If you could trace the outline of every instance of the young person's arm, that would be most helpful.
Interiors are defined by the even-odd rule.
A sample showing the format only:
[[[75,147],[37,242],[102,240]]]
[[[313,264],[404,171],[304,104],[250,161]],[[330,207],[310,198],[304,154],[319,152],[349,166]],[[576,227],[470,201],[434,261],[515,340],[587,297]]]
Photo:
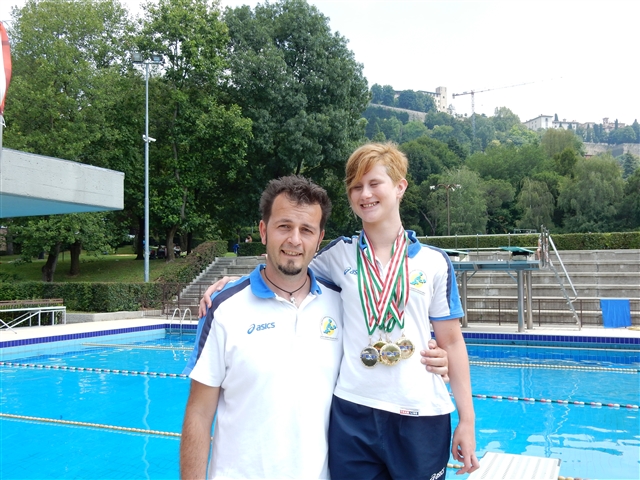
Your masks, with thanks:
[[[468,356],[465,342],[460,327],[458,319],[436,321],[432,322],[435,335],[439,344],[448,354],[450,384],[458,412],[459,422],[454,432],[451,451],[454,459],[465,464],[456,474],[471,473],[479,468],[479,463],[475,453],[476,446],[475,435],[475,415],[472,397]]]
[[[180,476],[181,480],[205,479],[211,440],[211,429],[219,397],[220,387],[211,387],[191,379],[191,387],[184,418],[180,448]]]

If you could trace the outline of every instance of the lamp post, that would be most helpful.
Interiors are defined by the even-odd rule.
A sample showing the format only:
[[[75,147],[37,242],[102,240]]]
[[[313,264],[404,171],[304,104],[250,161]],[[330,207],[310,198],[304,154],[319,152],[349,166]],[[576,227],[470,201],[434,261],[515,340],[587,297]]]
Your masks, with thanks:
[[[461,188],[461,184],[439,184],[435,185],[431,185],[429,189],[433,191],[440,187],[445,188],[446,192],[447,208],[447,235],[450,236],[450,199],[449,192]]]
[[[149,190],[149,142],[155,142],[154,138],[149,137],[149,114],[148,110],[149,102],[148,88],[149,68],[149,64],[160,64],[164,61],[162,55],[158,55],[152,54],[149,59],[144,59],[142,53],[135,51],[132,55],[132,60],[134,64],[141,64],[145,65],[145,134],[142,136],[145,143],[145,162],[144,166],[145,178],[144,218],[144,281],[149,283]]]

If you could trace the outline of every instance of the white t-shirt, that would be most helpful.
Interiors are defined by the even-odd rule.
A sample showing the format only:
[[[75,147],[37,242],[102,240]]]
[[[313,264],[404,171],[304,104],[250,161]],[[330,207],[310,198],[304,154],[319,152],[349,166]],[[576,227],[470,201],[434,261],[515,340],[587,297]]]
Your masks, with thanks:
[[[185,370],[191,378],[206,385],[221,387],[211,458],[208,471],[208,478],[328,478],[327,439],[330,406],[342,355],[342,306],[336,287],[330,284],[320,286],[310,270],[311,292],[297,308],[287,300],[277,296],[267,287],[260,274],[262,264],[248,276],[230,284],[213,298],[213,304],[199,326],[196,346]]]
[[[440,249],[420,244],[413,231],[409,231],[408,264],[410,279],[410,291],[405,313],[404,335],[413,342],[416,351],[410,358],[401,360],[396,365],[390,366],[379,364],[372,368],[365,367],[360,358],[362,350],[369,345],[369,336],[360,300],[357,270],[357,248],[363,246],[359,237],[336,239],[316,255],[310,266],[318,277],[326,278],[341,288],[344,312],[344,353],[335,395],[347,401],[386,411],[413,416],[429,416],[450,413],[454,408],[446,386],[441,376],[429,373],[421,363],[419,351],[426,348],[431,337],[430,322],[460,318],[463,314],[453,268],[448,256]],[[392,341],[396,341],[401,334],[397,325],[390,335]],[[377,342],[379,333],[375,333],[373,342]]]

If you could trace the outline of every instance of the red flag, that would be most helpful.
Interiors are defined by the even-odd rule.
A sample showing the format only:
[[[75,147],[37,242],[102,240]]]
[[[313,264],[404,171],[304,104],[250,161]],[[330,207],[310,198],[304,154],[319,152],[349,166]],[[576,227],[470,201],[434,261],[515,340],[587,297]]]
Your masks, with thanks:
[[[6,93],[11,79],[11,63],[9,39],[6,31],[2,22],[0,22],[0,36],[2,44],[2,53],[0,56],[0,115],[3,115],[4,111]]]

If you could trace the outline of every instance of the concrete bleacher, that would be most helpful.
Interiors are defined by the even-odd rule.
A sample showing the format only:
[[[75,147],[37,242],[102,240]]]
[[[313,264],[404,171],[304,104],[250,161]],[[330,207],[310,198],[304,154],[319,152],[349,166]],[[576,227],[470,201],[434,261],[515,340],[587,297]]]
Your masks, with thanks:
[[[632,320],[635,325],[640,324],[640,250],[594,250],[590,251],[560,251],[560,258],[568,273],[578,295],[574,305],[584,324],[601,324],[599,300],[603,298],[627,298],[631,299]],[[468,279],[467,292],[469,321],[517,323],[517,285],[515,279],[506,272],[494,271],[478,271]],[[532,291],[534,323],[570,324],[574,322],[553,270],[537,270],[532,273]],[[224,276],[240,276],[248,274],[259,264],[265,262],[265,256],[252,257],[220,257],[190,285],[181,292],[178,303],[181,308],[191,307],[192,314],[196,315],[198,302],[209,285]],[[472,251],[467,255],[470,261],[510,261],[511,252],[504,250]],[[562,271],[559,259],[552,253],[550,258],[558,271]],[[564,283],[566,289],[570,290],[568,282],[565,278]]]
[[[175,302],[165,307],[165,313],[171,314],[174,308],[189,309],[191,310],[192,315],[196,316],[198,311],[198,305],[201,298],[208,287],[217,280],[225,276],[243,276],[249,274],[258,265],[265,262],[265,256],[249,256],[245,257],[219,257],[189,285],[181,291]]]
[[[550,259],[562,278],[565,288],[572,293],[568,281],[563,275],[560,259],[564,266],[577,293],[577,299],[573,304],[585,324],[598,324],[601,320],[599,301],[604,298],[627,298],[631,300],[632,320],[634,324],[640,324],[640,250],[592,250],[588,251],[559,251],[560,260],[552,252]],[[492,310],[500,309],[500,314],[506,322],[514,321],[517,315],[517,285],[515,280],[505,272],[478,271],[468,281],[467,290],[469,321],[489,321]],[[553,323],[569,323],[573,321],[553,270],[541,269],[532,272],[532,294],[534,314]],[[469,261],[509,261],[509,252],[499,251],[469,251]]]

